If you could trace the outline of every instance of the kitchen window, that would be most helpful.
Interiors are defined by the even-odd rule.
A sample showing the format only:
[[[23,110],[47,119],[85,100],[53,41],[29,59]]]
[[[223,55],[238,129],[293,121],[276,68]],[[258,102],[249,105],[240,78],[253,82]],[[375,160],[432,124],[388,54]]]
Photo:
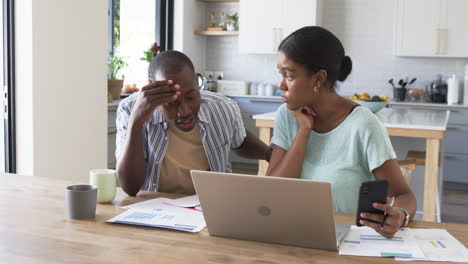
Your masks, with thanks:
[[[1,23],[0,30],[0,36],[2,37],[2,41],[0,41],[0,48],[2,52],[0,54],[0,68],[2,72],[0,76],[0,81],[2,89],[2,94],[0,97],[0,104],[2,107],[2,122],[0,122],[0,172],[16,173],[15,124],[15,91],[14,87],[15,83],[14,76],[15,76],[14,69],[14,0],[2,0],[0,7],[0,18]]]
[[[169,49],[172,49],[173,21],[173,0],[141,0],[137,1],[131,0],[109,0],[110,27],[109,30],[110,34],[109,39],[110,45],[109,50],[117,55],[124,58],[128,65],[122,72],[125,84],[131,84],[135,83],[140,88],[147,84],[147,75],[148,63],[139,59],[144,56],[144,51],[150,48],[155,41],[161,46],[161,51]]]

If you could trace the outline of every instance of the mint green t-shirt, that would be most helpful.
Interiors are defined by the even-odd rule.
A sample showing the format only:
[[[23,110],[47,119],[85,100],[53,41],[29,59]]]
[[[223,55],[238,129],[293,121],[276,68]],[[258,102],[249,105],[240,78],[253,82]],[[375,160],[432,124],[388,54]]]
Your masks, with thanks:
[[[357,209],[359,188],[362,182],[375,180],[372,170],[381,166],[385,161],[397,158],[386,130],[376,116],[365,107],[356,107],[341,124],[334,129],[326,133],[319,133],[312,131],[309,138],[300,178],[331,183],[334,206],[335,211],[355,214]],[[299,129],[298,122],[284,103],[277,109],[272,143],[288,151]],[[272,175],[276,177],[285,175]]]

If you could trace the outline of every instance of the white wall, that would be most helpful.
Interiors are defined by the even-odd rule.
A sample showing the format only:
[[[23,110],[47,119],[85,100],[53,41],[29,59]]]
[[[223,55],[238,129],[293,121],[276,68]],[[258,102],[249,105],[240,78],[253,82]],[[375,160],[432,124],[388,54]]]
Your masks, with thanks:
[[[107,35],[107,0],[43,0],[39,1],[25,0],[17,0],[17,20],[22,22],[17,24],[17,64],[18,95],[17,102],[18,112],[17,127],[18,133],[17,152],[18,174],[22,174],[70,179],[83,182],[87,182],[89,169],[94,168],[105,168],[107,163]]]
[[[32,0],[15,0],[15,46],[16,78],[16,129],[17,173],[25,175],[33,175],[33,151],[34,149],[33,140],[33,76],[32,72],[33,68],[32,41]]]
[[[206,43],[206,36],[199,36],[194,34],[195,30],[206,27],[205,20],[205,15],[206,3],[195,0],[175,0],[174,11],[174,49],[185,53],[192,61],[197,72],[204,72],[206,61],[206,55],[205,51]]]

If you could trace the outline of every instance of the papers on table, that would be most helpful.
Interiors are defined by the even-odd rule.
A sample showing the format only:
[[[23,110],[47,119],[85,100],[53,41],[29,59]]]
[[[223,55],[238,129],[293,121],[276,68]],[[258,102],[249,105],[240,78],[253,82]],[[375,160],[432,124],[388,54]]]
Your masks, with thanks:
[[[396,258],[396,260],[414,260],[437,261],[466,262],[468,262],[468,250],[457,240],[448,232],[442,229],[412,229],[413,238],[423,252],[424,256],[423,258]]]
[[[155,205],[162,203],[160,202],[167,204],[180,207],[198,210],[199,211],[201,211],[200,203],[197,195],[191,195],[193,196],[189,196],[177,199],[161,198],[153,199],[137,203],[122,207],[122,208],[127,209],[139,207],[137,208],[151,208]]]
[[[195,197],[189,196],[190,199],[182,198],[184,200],[180,201],[164,198],[160,198],[149,200],[123,207],[123,208],[128,210],[107,221],[107,222],[116,223],[148,226],[172,229],[190,232],[198,232],[207,226],[206,225],[202,212],[189,207],[185,207],[179,205],[190,205],[195,201]],[[175,206],[171,203],[180,204]]]
[[[342,255],[368,256],[377,257],[422,257],[424,256],[422,252],[414,241],[410,240],[411,236],[409,228],[404,228],[397,232],[392,239],[388,239],[378,234],[375,230],[365,226],[362,227],[352,226],[351,227],[348,233],[342,241],[339,247],[339,254]]]
[[[340,244],[339,251],[339,255],[371,256],[378,257],[395,257],[396,260],[403,260],[408,261],[415,260],[438,261],[468,262],[468,251],[464,246],[445,230],[441,229],[417,229],[403,228],[394,235],[393,239],[387,239],[382,236],[369,227],[360,227],[352,226],[349,232]]]

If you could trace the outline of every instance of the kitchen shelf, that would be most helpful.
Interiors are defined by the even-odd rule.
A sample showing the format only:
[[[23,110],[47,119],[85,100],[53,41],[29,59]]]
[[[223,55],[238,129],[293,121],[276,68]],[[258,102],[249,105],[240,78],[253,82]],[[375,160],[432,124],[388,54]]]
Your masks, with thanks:
[[[214,31],[200,30],[196,30],[194,33],[198,35],[211,36],[237,36],[239,35],[239,31]]]

